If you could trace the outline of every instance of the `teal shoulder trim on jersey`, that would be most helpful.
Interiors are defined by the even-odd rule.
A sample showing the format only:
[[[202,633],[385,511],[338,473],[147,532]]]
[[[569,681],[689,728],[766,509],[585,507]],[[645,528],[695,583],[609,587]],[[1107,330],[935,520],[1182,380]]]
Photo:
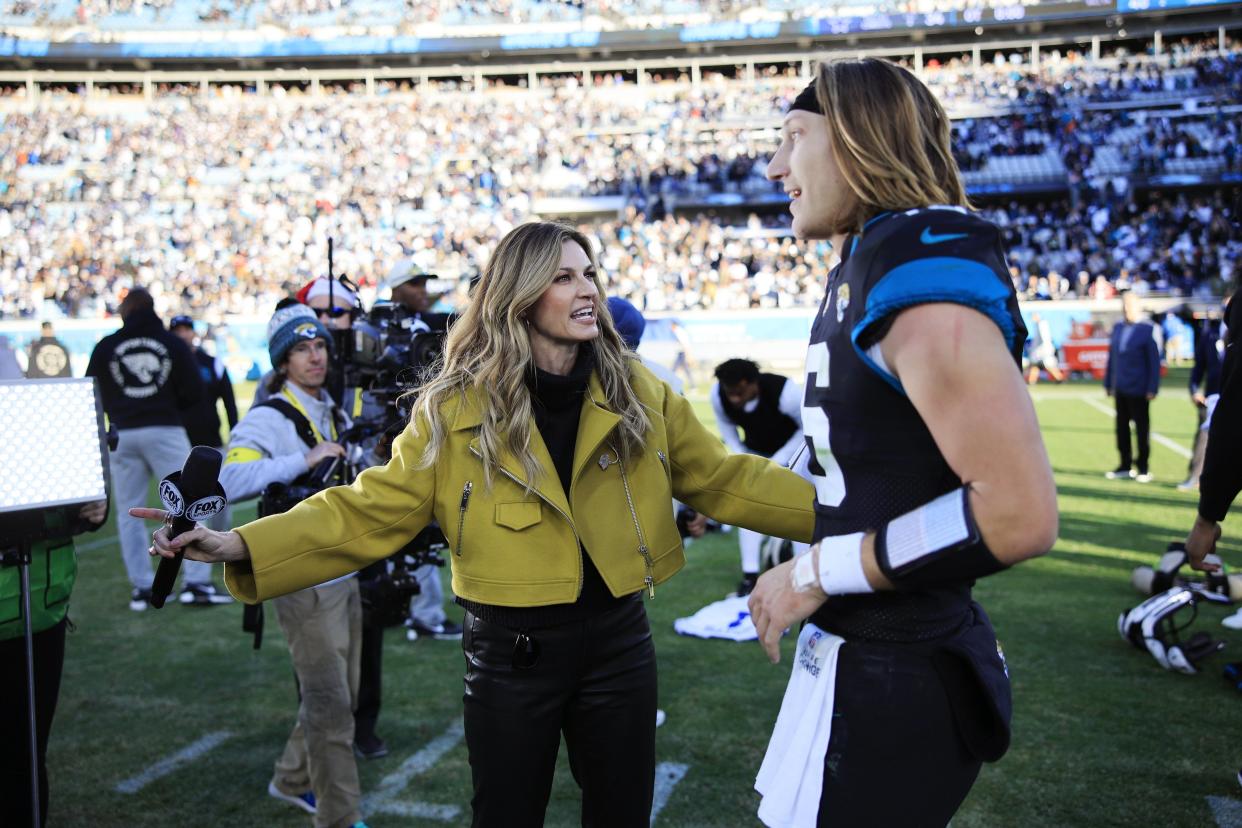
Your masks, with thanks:
[[[897,312],[919,304],[949,302],[968,306],[984,314],[999,327],[1010,350],[1015,346],[1016,327],[1008,308],[1009,289],[992,269],[978,261],[953,257],[934,257],[914,260],[898,266],[884,275],[867,294],[864,317],[851,330],[851,341],[859,358],[900,393],[905,393],[901,383],[866,354],[858,341],[867,330]]]

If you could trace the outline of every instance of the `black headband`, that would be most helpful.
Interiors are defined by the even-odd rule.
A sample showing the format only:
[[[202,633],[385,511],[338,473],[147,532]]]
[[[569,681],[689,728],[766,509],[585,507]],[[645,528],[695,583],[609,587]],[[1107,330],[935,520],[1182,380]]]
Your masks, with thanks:
[[[790,105],[789,110],[801,110],[823,115],[824,113],[820,106],[816,92],[816,82],[812,81],[798,95]]]

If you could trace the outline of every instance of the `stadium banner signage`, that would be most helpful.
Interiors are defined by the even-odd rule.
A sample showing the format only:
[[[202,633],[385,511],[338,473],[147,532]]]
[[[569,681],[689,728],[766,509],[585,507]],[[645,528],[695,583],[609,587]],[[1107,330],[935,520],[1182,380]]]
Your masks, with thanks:
[[[442,38],[354,36],[327,39],[297,38],[267,41],[241,41],[231,40],[183,42],[134,41],[99,43],[0,38],[0,56],[75,60],[293,58],[427,54],[474,54],[490,51],[557,51],[588,48],[660,47],[691,43],[795,39],[809,36],[824,37],[880,32],[1012,24],[1028,20],[1110,14],[1115,12],[1219,4],[1226,0],[1070,0],[1032,5],[1018,4],[940,12],[823,17],[783,23],[764,21],[751,23],[723,22],[659,30],[611,31],[548,31],[486,37]]]
[[[715,41],[731,41],[751,39],[771,39],[780,36],[783,25],[774,21],[765,21],[748,24],[738,21],[689,26],[682,28],[679,35],[680,42],[689,43]]]
[[[591,48],[599,45],[601,32],[597,31],[579,31],[577,32],[541,32],[507,35],[500,38],[500,48],[504,50],[541,49]]]
[[[1192,8],[1202,6],[1223,5],[1231,2],[1234,0],[1117,0],[1117,11],[1122,12],[1142,12],[1152,10]]]

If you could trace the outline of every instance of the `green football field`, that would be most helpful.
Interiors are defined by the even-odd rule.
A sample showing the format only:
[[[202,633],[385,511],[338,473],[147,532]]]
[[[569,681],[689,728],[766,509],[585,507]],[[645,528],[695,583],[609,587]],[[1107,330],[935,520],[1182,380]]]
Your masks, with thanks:
[[[1194,515],[1195,495],[1179,492],[1195,423],[1182,372],[1175,371],[1153,406],[1153,484],[1106,481],[1102,473],[1116,464],[1109,402],[1096,384],[1041,385],[1032,391],[1060,489],[1061,537],[1051,554],[980,583],[975,594],[991,614],[1008,657],[1015,694],[1014,746],[1001,762],[985,767],[954,826],[1171,826],[1242,825],[1242,789],[1234,777],[1242,761],[1242,695],[1221,680],[1221,665],[1242,658],[1242,635],[1218,625],[1229,609],[1205,606],[1195,626],[1227,641],[1227,649],[1195,677],[1168,672],[1118,638],[1117,613],[1141,601],[1128,580],[1133,566],[1154,562],[1170,540],[1182,538]],[[129,611],[127,583],[111,525],[79,541],[81,569],[73,600],[63,685],[49,752],[52,826],[295,826],[308,824],[308,817],[264,792],[275,760],[293,723],[296,701],[291,666],[274,616],[261,651],[241,631],[240,606]],[[690,547],[687,567],[648,603],[660,660],[660,698],[668,721],[658,732],[658,826],[758,826],[753,782],[784,689],[793,642],[787,637],[782,665],[770,666],[757,645],[681,638],[672,631],[673,620],[725,595],[739,578],[734,536],[717,534]],[[389,631],[385,647],[384,705],[379,730],[391,748],[389,757],[360,764],[368,823],[374,828],[397,825],[468,825],[470,775],[460,725],[463,660],[457,642],[406,641],[400,630]],[[577,791],[562,754],[546,824],[565,827],[578,824]],[[1242,523],[1237,508],[1226,525],[1225,563],[1242,566]],[[252,504],[234,510],[241,521],[253,516]],[[697,410],[710,424],[710,409],[700,397]],[[239,399],[250,400],[251,388],[239,388]]]

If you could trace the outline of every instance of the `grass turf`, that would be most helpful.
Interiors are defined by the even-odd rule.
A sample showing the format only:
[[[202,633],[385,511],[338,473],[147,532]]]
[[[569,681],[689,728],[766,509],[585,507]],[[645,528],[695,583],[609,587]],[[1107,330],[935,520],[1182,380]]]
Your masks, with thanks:
[[[1128,583],[1134,565],[1153,562],[1169,540],[1183,537],[1193,517],[1195,498],[1174,488],[1185,475],[1186,460],[1164,445],[1152,444],[1153,484],[1104,480],[1102,473],[1116,464],[1111,418],[1085,400],[1112,407],[1094,383],[1036,387],[1036,404],[1060,489],[1061,538],[1050,555],[984,581],[975,592],[992,616],[1012,668],[1016,710],[1013,749],[999,764],[985,767],[954,826],[1211,825],[1208,796],[1242,799],[1234,774],[1241,761],[1238,694],[1219,678],[1222,662],[1242,657],[1242,635],[1217,625],[1227,610],[1205,607],[1196,626],[1228,641],[1227,650],[1196,677],[1172,674],[1119,639],[1115,627],[1117,613],[1141,600]],[[240,606],[128,611],[128,586],[110,524],[94,536],[84,536],[61,694],[49,751],[51,790],[50,826],[305,826],[307,816],[265,794],[273,763],[293,722],[296,700],[288,654],[273,616],[260,652],[240,630]],[[751,788],[783,692],[793,642],[787,638],[781,666],[769,666],[756,645],[681,638],[672,632],[672,620],[724,595],[737,583],[736,541],[726,535],[710,537],[688,549],[689,565],[648,604],[659,652],[661,704],[669,719],[658,733],[658,760],[690,766],[659,816],[659,826],[753,826],[757,799]],[[371,826],[469,824],[469,772],[464,745],[448,735],[451,748],[422,774],[400,774],[405,761],[450,730],[460,717],[463,661],[456,642],[409,642],[394,629],[387,634],[381,732],[393,752],[385,759],[359,763],[364,792],[375,792],[393,774],[409,783],[388,785],[408,813],[457,814],[448,820],[384,813],[369,815]],[[1195,421],[1178,371],[1152,406],[1153,429],[1188,449]],[[228,732],[219,746],[132,794],[117,793],[117,785],[207,735]],[[578,824],[578,794],[562,752],[546,823],[554,827]],[[1242,557],[1235,509],[1223,546],[1226,562],[1242,565]],[[707,402],[695,401],[701,417],[712,422]],[[238,522],[254,515],[252,506],[235,510]],[[250,401],[251,385],[238,387],[239,400]]]

